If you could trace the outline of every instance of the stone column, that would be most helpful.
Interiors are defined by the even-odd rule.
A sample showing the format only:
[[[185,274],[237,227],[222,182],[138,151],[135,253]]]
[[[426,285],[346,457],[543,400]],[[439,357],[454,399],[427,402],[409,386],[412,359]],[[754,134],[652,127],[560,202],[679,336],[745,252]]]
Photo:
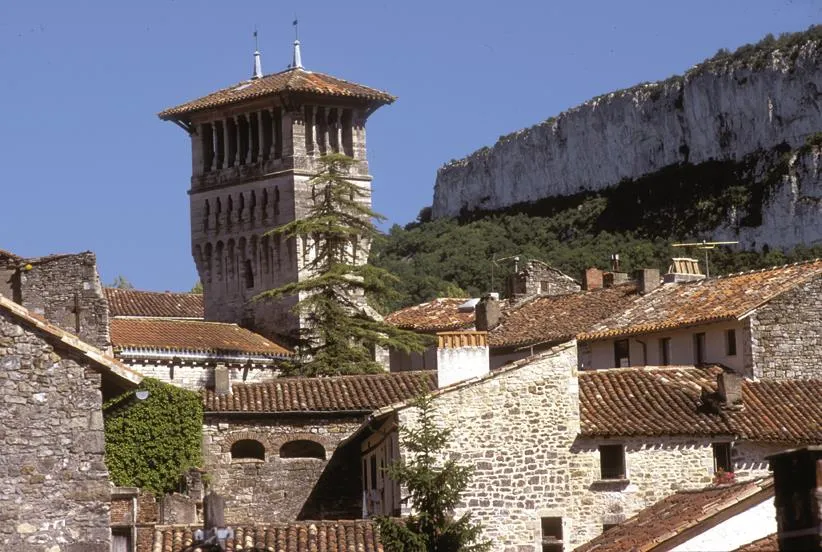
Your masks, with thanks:
[[[257,118],[257,130],[258,138],[257,161],[260,162],[265,159],[267,153],[265,150],[265,143],[264,120],[263,110],[255,113],[255,117]]]
[[[235,166],[244,163],[244,156],[241,150],[242,139],[241,136],[242,130],[241,126],[240,121],[241,116],[233,116],[233,118],[235,129],[236,143],[234,164]]]
[[[335,126],[334,131],[336,134],[336,146],[335,151],[339,153],[344,153],[342,126],[342,114],[343,110],[339,108],[334,109],[335,115]]]
[[[223,125],[223,133],[224,151],[223,168],[228,168],[230,165],[230,144],[231,140],[230,131],[229,118],[225,118]]]
[[[305,135],[306,153],[311,156],[315,151],[315,110],[315,106],[305,106]]]

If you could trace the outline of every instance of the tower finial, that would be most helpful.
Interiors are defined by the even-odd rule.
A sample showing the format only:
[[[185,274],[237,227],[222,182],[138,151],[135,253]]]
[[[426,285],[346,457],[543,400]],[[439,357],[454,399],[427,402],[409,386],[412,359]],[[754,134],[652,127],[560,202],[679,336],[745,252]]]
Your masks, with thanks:
[[[255,45],[254,58],[254,65],[252,78],[255,79],[261,78],[263,75],[261,67],[261,58],[260,53],[258,49],[258,34],[255,26],[254,34],[253,32]]]
[[[300,42],[298,36],[298,20],[296,17],[293,21],[293,25],[295,30],[295,36],[293,57],[292,68],[298,68],[302,69],[303,67],[301,59]]]

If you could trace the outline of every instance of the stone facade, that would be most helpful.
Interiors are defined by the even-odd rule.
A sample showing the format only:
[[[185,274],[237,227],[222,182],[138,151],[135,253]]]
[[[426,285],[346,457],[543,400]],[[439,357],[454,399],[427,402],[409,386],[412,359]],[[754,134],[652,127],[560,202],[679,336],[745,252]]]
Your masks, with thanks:
[[[205,468],[211,478],[210,489],[227,498],[225,513],[227,523],[257,523],[303,519],[352,519],[361,517],[361,503],[358,446],[340,448],[340,443],[354,432],[362,422],[362,416],[323,417],[304,415],[273,415],[251,418],[207,414],[203,430]],[[264,448],[263,459],[252,458],[232,459],[232,445],[242,440],[258,441]],[[282,446],[297,442],[309,442],[311,452],[290,454]]]
[[[556,295],[580,291],[580,285],[570,277],[542,262],[537,260],[531,260],[526,262],[524,267],[509,276],[506,280],[506,298],[518,299],[541,295]]]
[[[201,363],[183,364],[172,362],[165,362],[149,359],[135,359],[118,356],[119,360],[144,376],[154,378],[173,385],[194,391],[198,391],[208,388],[214,389],[214,378],[215,364],[207,362]],[[251,383],[267,381],[279,375],[279,370],[274,366],[256,366],[252,367],[240,366],[228,366],[230,382],[236,382]]]
[[[820,355],[822,348],[822,277],[818,277],[792,290],[781,295],[755,311],[750,317],[750,332],[753,375],[760,378],[799,379],[822,378],[822,359]]]
[[[5,550],[24,550],[56,552],[108,552],[110,545],[109,514],[109,477],[104,461],[104,439],[100,374],[90,367],[88,360],[81,361],[55,348],[38,334],[0,311],[0,395],[4,404],[3,426],[0,430],[0,519],[0,543]]]
[[[0,265],[0,293],[47,319],[51,323],[77,336],[82,340],[103,350],[110,349],[108,306],[97,271],[95,255],[91,251],[77,254],[54,255],[41,258],[21,259]]]
[[[485,526],[485,535],[494,541],[494,550],[509,552],[538,552],[541,548],[541,518],[562,517],[564,545],[568,551],[602,533],[604,524],[618,523],[677,490],[701,488],[711,483],[714,473],[713,443],[731,441],[731,436],[713,438],[686,436],[633,437],[622,439],[597,439],[580,436],[579,394],[575,343],[566,344],[524,363],[502,369],[482,379],[454,386],[435,395],[435,404],[443,424],[453,430],[447,456],[476,469],[458,514],[470,510]],[[739,441],[733,445],[733,461],[738,479],[768,475],[766,456],[778,449],[772,445]],[[624,480],[602,479],[599,445],[623,445],[626,473]],[[415,409],[405,408],[395,413],[400,426],[414,427]],[[378,482],[376,488],[390,488],[390,482]]]

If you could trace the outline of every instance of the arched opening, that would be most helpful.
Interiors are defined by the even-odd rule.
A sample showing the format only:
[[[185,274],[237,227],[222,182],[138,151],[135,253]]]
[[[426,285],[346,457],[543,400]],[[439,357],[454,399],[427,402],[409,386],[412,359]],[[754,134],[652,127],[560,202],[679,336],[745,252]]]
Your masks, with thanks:
[[[324,460],[326,457],[326,452],[323,446],[316,442],[308,440],[297,440],[284,443],[280,449],[280,458],[312,458]]]
[[[232,444],[230,452],[232,460],[247,459],[265,460],[265,447],[261,442],[251,439],[241,439]]]
[[[254,288],[254,277],[251,260],[247,259],[244,262],[244,270],[245,286],[248,290]]]

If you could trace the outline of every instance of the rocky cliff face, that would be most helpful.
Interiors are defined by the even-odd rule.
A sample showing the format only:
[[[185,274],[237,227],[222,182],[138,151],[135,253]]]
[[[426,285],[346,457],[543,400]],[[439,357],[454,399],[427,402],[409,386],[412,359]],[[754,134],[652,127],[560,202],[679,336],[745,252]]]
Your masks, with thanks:
[[[819,156],[806,148],[800,155],[798,150],[810,136],[822,131],[822,40],[815,36],[780,47],[752,47],[742,55],[729,55],[705,62],[679,77],[601,96],[533,127],[502,137],[492,148],[485,148],[439,169],[434,194],[433,217],[447,217],[478,210],[497,210],[520,204],[614,187],[621,182],[637,180],[675,166],[694,166],[718,160],[751,164],[758,152],[795,151],[788,172],[775,181],[761,206],[761,226],[740,228],[731,221],[721,229],[723,237],[740,236],[742,241],[786,245],[822,239],[822,185],[818,172]],[[761,164],[749,173],[753,185],[773,172],[773,167]]]

